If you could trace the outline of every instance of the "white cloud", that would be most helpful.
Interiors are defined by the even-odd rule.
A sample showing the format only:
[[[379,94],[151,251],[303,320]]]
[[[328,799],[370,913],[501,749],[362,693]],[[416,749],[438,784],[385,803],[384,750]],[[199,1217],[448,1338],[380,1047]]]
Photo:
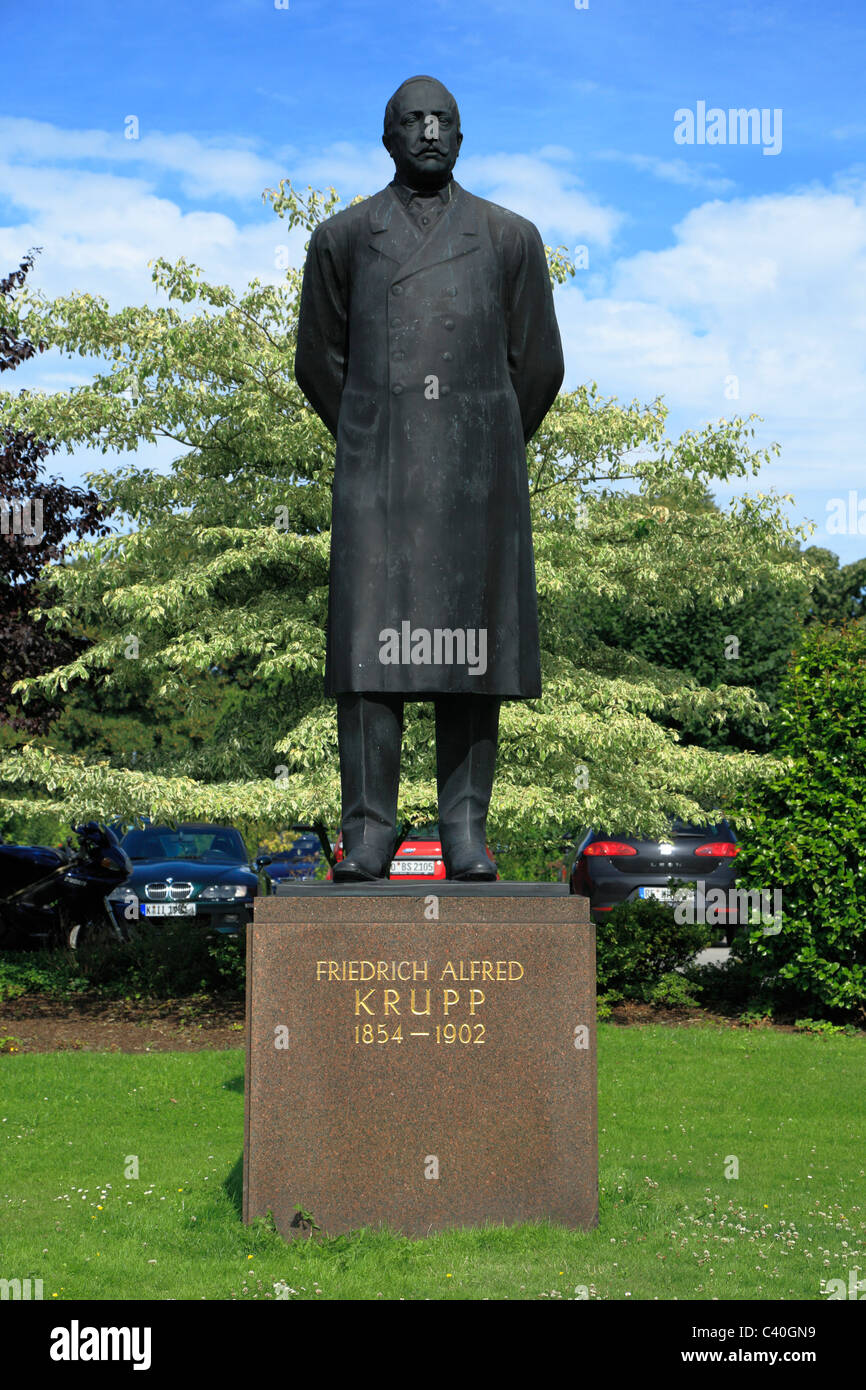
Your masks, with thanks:
[[[735,186],[734,180],[709,172],[718,168],[716,164],[703,164],[699,167],[680,157],[662,159],[658,157],[612,150],[594,152],[592,158],[615,162],[624,163],[666,182],[718,193],[731,191]]]
[[[690,212],[674,230],[674,245],[661,251],[645,251],[620,260],[594,298],[580,279],[557,294],[558,312],[568,363],[566,385],[595,378],[604,393],[649,401],[661,393],[671,408],[670,434],[725,416],[760,414],[755,444],[779,441],[783,454],[749,488],[794,493],[799,507],[824,527],[827,499],[850,487],[866,488],[862,417],[866,386],[866,179],[856,186],[848,176],[832,190],[813,188],[788,194],[706,203]],[[864,551],[863,538],[838,539],[820,530],[813,539],[851,558]],[[737,378],[739,398],[726,396],[732,376]]]
[[[394,166],[383,145],[356,145],[350,142],[337,142],[328,146],[314,156],[298,157],[292,161],[291,178],[295,186],[311,184],[314,188],[324,189],[334,186],[346,203],[359,195],[368,196],[385,186],[394,177]]]
[[[31,245],[43,248],[29,281],[51,295],[82,291],[105,295],[113,308],[150,299],[153,292],[147,261],[163,255],[171,260],[182,256],[200,266],[208,279],[241,287],[254,276],[273,283],[283,276],[277,265],[276,246],[288,246],[289,259],[296,264],[302,259],[304,235],[300,232],[287,233],[285,225],[262,209],[262,221],[239,224],[220,211],[182,211],[175,201],[157,195],[144,180],[105,173],[0,165],[0,195],[27,212],[24,222],[0,229],[0,264],[12,266]]]
[[[255,152],[250,141],[203,140],[184,133],[168,134],[147,128],[146,121],[142,122],[138,139],[126,139],[123,121],[116,130],[66,130],[55,125],[26,118],[0,117],[0,147],[6,160],[39,166],[90,161],[177,175],[183,192],[190,198],[220,197],[244,200],[256,196],[282,174],[282,161],[275,156],[264,158]]]
[[[740,377],[741,399],[752,409],[784,413],[791,420],[810,420],[853,408],[864,392],[866,305],[866,185],[858,198],[821,189],[706,204],[690,212],[674,230],[675,245],[660,252],[642,252],[618,263],[612,273],[606,302],[617,305],[619,322],[627,327],[621,345],[637,364],[629,336],[651,309],[660,326],[671,319],[678,325],[679,359],[667,389],[674,398],[705,406],[717,398],[719,364]],[[642,356],[639,372],[645,381],[659,378],[661,367],[650,352]],[[628,304],[640,306],[639,310],[622,312]],[[706,363],[702,386],[700,369]]]
[[[491,201],[506,207],[540,225],[546,236],[564,237],[571,246],[577,243],[608,247],[623,219],[622,213],[596,200],[579,188],[577,177],[558,166],[562,163],[562,151],[557,147],[553,159],[534,155],[497,154],[486,156],[471,156],[459,162],[454,174],[461,184]]]

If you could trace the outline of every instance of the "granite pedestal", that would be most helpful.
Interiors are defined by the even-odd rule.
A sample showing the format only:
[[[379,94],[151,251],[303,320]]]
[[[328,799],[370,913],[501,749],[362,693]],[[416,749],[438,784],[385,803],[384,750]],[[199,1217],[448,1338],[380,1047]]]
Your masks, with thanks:
[[[285,1238],[319,1229],[326,1235],[383,1225],[416,1237],[449,1227],[548,1220],[573,1228],[597,1223],[597,1143],[594,931],[586,899],[568,894],[567,886],[500,882],[493,884],[294,885],[258,902],[248,937],[244,1220],[271,1212]]]

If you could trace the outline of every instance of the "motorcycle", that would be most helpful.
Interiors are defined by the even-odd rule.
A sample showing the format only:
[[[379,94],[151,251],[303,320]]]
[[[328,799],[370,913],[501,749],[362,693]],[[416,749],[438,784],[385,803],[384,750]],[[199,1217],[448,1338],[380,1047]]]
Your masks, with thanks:
[[[132,872],[132,863],[113,832],[94,821],[71,827],[78,839],[77,847],[70,839],[62,849],[0,843],[0,949],[35,949],[65,946],[75,950],[86,944],[119,942],[124,935],[110,908],[107,895],[127,881]]]

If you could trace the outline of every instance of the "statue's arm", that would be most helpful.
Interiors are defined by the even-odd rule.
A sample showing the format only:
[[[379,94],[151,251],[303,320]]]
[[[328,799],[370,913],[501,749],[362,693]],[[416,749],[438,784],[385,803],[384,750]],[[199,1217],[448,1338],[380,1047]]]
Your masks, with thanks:
[[[315,228],[310,242],[304,273],[300,303],[295,360],[295,378],[301,389],[331,433],[336,437],[340,406],[348,359],[348,300],[344,254],[341,240],[325,223]]]
[[[556,397],[564,378],[564,361],[544,247],[537,229],[528,222],[522,222],[518,236],[509,238],[511,251],[511,284],[508,320],[508,362],[513,386],[519,402],[525,441],[529,443]]]

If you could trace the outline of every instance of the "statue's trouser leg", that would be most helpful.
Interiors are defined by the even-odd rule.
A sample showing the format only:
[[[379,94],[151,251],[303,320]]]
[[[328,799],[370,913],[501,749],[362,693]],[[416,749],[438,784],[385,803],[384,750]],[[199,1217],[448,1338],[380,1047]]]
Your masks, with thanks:
[[[387,878],[396,840],[396,816],[403,722],[403,697],[376,694],[346,693],[337,696],[338,733],[341,779],[344,865],[349,861],[357,865],[362,875]]]
[[[437,769],[440,833],[448,877],[493,878],[496,870],[486,855],[486,821],[493,783],[497,752],[500,700],[496,697],[476,695],[448,695],[435,698]]]

